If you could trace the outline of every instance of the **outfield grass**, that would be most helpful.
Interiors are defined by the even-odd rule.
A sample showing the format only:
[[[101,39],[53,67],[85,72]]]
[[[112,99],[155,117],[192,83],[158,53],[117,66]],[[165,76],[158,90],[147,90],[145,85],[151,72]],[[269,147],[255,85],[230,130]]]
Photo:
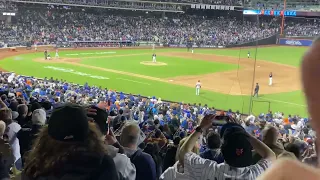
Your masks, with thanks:
[[[72,82],[83,84],[86,82],[96,85],[125,92],[151,96],[155,95],[164,99],[180,102],[200,103],[209,105],[221,109],[226,109],[239,110],[244,113],[248,113],[250,96],[236,96],[223,94],[202,90],[200,96],[195,96],[195,89],[193,88],[133,77],[104,71],[96,70],[64,64],[48,64],[31,61],[33,59],[43,57],[43,53],[34,53],[5,59],[4,61],[0,61],[1,67],[7,70],[16,72],[20,74],[31,75],[38,77],[49,77],[53,76],[60,79],[65,79]],[[203,61],[198,61],[173,57],[157,57],[157,60],[168,64],[168,66],[151,67],[138,64],[141,61],[150,61],[152,52],[151,50],[132,50],[134,49],[122,50],[111,49],[109,50],[67,51],[60,52],[60,57],[81,58],[83,64],[89,64],[93,66],[98,66],[157,77],[169,77],[185,75],[195,75],[230,70],[236,68],[234,65]],[[303,95],[301,91],[264,95],[254,101],[253,108],[254,113],[266,112],[268,108],[268,103],[260,102],[255,101],[271,101],[271,110],[294,114],[307,115]],[[304,48],[284,47],[258,48],[257,59],[281,63],[295,66],[299,66],[303,53],[307,50]],[[232,49],[195,49],[195,53],[207,53],[227,56],[246,57],[247,52],[250,51],[253,58],[255,55],[255,49],[242,49],[241,51]],[[70,69],[95,76],[101,76],[109,79],[96,79],[45,68],[47,66],[51,66]],[[178,51],[185,52],[185,49],[157,49],[156,52],[169,52]],[[138,54],[140,55],[107,58],[99,58],[102,56],[106,56]],[[90,59],[87,57],[96,57]]]

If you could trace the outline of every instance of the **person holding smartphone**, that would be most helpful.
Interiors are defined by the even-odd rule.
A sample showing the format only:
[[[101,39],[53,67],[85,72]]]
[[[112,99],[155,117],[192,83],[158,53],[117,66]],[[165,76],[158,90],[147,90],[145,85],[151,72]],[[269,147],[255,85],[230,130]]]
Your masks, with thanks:
[[[230,179],[255,179],[270,166],[271,162],[275,159],[275,155],[271,149],[254,137],[248,134],[239,124],[233,123],[228,123],[222,126],[221,132],[223,141],[221,149],[225,162],[220,164],[214,161],[201,158],[198,154],[192,153],[192,149],[203,132],[212,126],[212,122],[215,118],[215,115],[208,115],[203,118],[200,124],[187,140],[181,148],[179,152],[179,160],[180,164],[183,168],[179,173],[184,175],[186,179],[190,177],[194,179],[210,179],[223,180],[227,178]],[[263,157],[256,165],[251,165],[252,157],[252,148]],[[173,179],[175,178],[172,173],[168,173],[164,172],[160,179]]]

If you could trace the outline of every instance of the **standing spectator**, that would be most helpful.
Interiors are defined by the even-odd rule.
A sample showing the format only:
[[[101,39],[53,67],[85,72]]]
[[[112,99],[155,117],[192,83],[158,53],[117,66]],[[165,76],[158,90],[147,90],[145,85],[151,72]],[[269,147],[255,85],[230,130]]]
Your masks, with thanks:
[[[116,169],[121,180],[135,180],[136,176],[136,169],[127,156],[123,154],[124,152],[123,148],[118,142],[113,133],[112,129],[109,128],[106,119],[108,119],[108,113],[105,111],[97,107],[94,106],[90,108],[90,111],[92,111],[94,115],[89,115],[90,118],[93,118],[94,121],[99,128],[101,133],[102,133],[102,139],[105,139],[105,142],[107,142],[107,149],[110,156],[112,157],[116,167]]]
[[[291,153],[286,151],[281,143],[278,142],[278,134],[279,134],[278,130],[274,127],[268,127],[262,131],[262,140],[275,154],[277,158],[280,154],[286,153],[286,157],[290,157],[294,159],[296,159],[295,158],[294,154]],[[255,164],[260,161],[262,157],[257,153],[255,151],[253,154],[253,164]]]
[[[162,173],[162,169],[163,163],[162,156],[160,155],[160,151],[159,147],[157,143],[148,143],[144,149],[144,152],[147,153],[152,156],[152,157],[154,161],[156,166],[157,178],[159,178]]]
[[[20,131],[21,127],[20,125],[12,120],[12,112],[10,109],[6,108],[2,108],[1,110],[0,108],[0,119],[4,119],[3,120],[6,124],[7,128],[5,133],[8,138],[8,141],[11,148],[14,159],[14,164],[16,169],[21,170],[22,168],[22,164],[20,150],[19,140],[17,137],[17,133]]]
[[[19,140],[20,148],[20,152],[22,156],[22,161],[24,164],[24,157],[25,153],[31,150],[33,141],[35,140],[36,136],[40,131],[43,126],[45,125],[46,121],[46,112],[42,109],[36,109],[32,114],[32,125],[25,124],[18,133],[17,136]]]
[[[26,124],[27,122],[28,107],[24,104],[20,104],[19,106],[18,104],[17,111],[19,114],[18,118],[16,119],[18,123],[22,126]]]
[[[138,147],[139,142],[140,130],[139,126],[135,124],[127,124],[123,129],[121,134],[120,137],[120,143],[125,149],[125,154],[130,158],[132,163],[135,165],[136,169],[136,179],[139,180],[156,180],[156,166],[154,161],[150,155],[141,151]]]
[[[207,136],[207,149],[199,155],[201,156],[199,157],[206,159],[214,161],[218,163],[219,164],[224,162],[224,159],[220,149],[221,145],[221,141],[220,136],[218,133],[214,132],[209,132]]]
[[[184,169],[184,173],[186,177],[193,177],[199,179],[223,179],[227,178],[250,179],[255,179],[270,166],[271,162],[275,157],[275,156],[271,149],[254,137],[245,132],[245,131],[240,125],[234,124],[227,124],[221,129],[223,140],[221,150],[226,163],[218,164],[214,161],[204,159],[190,151],[196,143],[202,132],[212,126],[212,119],[214,115],[207,115],[201,122],[199,127],[197,127],[194,133],[192,133],[180,150],[179,160]],[[264,158],[255,165],[251,165],[252,159],[252,153],[251,151],[252,147]]]
[[[4,137],[4,134],[6,129],[6,125],[4,121],[0,121],[0,151],[1,155],[0,160],[0,179],[3,180],[10,179],[9,171],[10,171],[11,166],[13,163],[13,159],[12,152],[10,148],[10,146],[7,141]]]
[[[176,161],[175,160],[176,155],[177,151],[181,138],[179,137],[175,137],[173,141],[173,144],[172,145],[168,145],[168,146],[167,150],[165,154],[164,161],[163,171],[164,171],[168,168],[174,165]]]
[[[23,173],[22,179],[66,179],[70,180],[89,179],[95,179],[99,180],[108,179],[114,180],[118,179],[114,163],[110,157],[101,139],[101,134],[94,124],[88,122],[87,116],[85,110],[80,106],[72,104],[67,104],[54,110],[50,118],[48,126],[44,126],[33,145],[33,150],[28,155]]]

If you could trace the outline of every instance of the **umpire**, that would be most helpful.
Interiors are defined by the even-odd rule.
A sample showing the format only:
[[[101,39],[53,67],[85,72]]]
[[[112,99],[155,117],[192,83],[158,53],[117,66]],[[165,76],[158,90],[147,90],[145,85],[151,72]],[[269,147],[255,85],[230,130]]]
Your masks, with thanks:
[[[259,89],[259,85],[260,84],[256,83],[256,86],[254,90],[254,94],[253,97],[257,96],[258,98]]]

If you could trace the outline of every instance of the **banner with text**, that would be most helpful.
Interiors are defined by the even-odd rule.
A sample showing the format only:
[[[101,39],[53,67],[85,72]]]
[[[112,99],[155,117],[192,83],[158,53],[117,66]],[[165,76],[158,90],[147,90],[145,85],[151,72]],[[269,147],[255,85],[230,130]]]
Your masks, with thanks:
[[[282,45],[297,46],[311,46],[313,41],[312,40],[304,39],[296,39],[284,38],[280,38],[279,40],[279,44]]]

